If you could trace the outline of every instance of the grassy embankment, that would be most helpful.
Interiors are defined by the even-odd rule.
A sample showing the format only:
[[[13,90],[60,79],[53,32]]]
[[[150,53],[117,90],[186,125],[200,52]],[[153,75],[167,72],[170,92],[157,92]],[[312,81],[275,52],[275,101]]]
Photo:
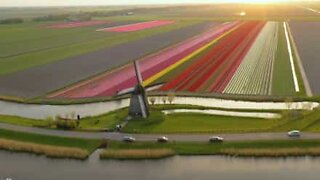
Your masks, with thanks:
[[[127,160],[129,159],[133,160],[150,159],[158,159],[172,156],[176,154],[173,150],[169,149],[110,149],[112,150],[107,149],[109,150],[105,150],[100,154],[100,158],[103,159],[112,159]]]
[[[45,155],[49,157],[62,158],[67,158],[84,159],[88,157],[90,153],[91,153],[102,144],[101,140],[86,139],[74,138],[68,138],[62,137],[33,134],[0,129],[0,149],[21,152],[28,152],[37,154],[41,155]]]
[[[320,124],[319,120],[320,116],[320,110],[311,111],[277,111],[241,110],[231,110],[238,112],[268,112],[281,114],[283,118],[277,119],[247,118],[243,117],[223,116],[203,114],[193,113],[178,113],[165,115],[160,111],[164,110],[177,109],[207,109],[231,111],[227,109],[210,108],[198,106],[176,105],[157,105],[151,106],[151,115],[147,120],[133,119],[124,127],[123,131],[129,133],[232,133],[255,132],[272,132],[287,131],[293,129],[299,129],[305,131],[319,131]],[[119,110],[95,117],[89,117],[81,119],[79,126],[75,130],[103,131],[115,128],[116,124],[121,124],[127,116],[128,108]],[[0,122],[17,125],[42,127],[55,129],[56,127],[55,123],[50,119],[46,120],[38,120],[2,115],[0,118]]]
[[[172,151],[177,155],[220,155],[241,156],[264,157],[275,157],[298,156],[306,156],[304,155],[316,156],[320,155],[320,140],[278,140],[276,141],[257,141],[235,142],[226,142],[219,144],[206,143],[178,142],[172,142],[164,144],[152,142],[139,142],[128,144],[129,143],[115,142],[113,141],[108,144],[108,149],[101,153],[101,159],[157,159],[161,157],[166,157],[174,155],[169,153],[163,154],[158,151],[160,149],[164,149],[168,152]],[[148,152],[154,152],[153,156]],[[126,152],[122,154],[121,152]]]
[[[0,62],[0,75],[11,73],[32,67],[60,60],[70,57],[83,54],[100,49],[131,41],[133,41],[157,34],[167,32],[194,24],[200,21],[181,21],[174,24],[153,29],[149,29],[128,33],[120,33],[96,32],[91,28],[76,28],[64,30],[54,29],[43,29],[38,27],[39,24],[31,23],[27,25],[22,24],[5,27],[0,30],[1,37],[5,36],[6,42],[0,48],[0,49],[4,49],[0,54],[1,56],[16,52],[18,50],[25,53],[24,54],[0,59],[4,60]],[[82,39],[87,35],[91,37],[91,39]],[[34,44],[29,47],[25,44]],[[74,34],[69,39],[69,34]],[[16,36],[21,38],[19,39],[15,38]],[[24,35],[28,33],[28,37]],[[5,45],[10,43],[10,46]],[[21,37],[23,33],[24,37]]]

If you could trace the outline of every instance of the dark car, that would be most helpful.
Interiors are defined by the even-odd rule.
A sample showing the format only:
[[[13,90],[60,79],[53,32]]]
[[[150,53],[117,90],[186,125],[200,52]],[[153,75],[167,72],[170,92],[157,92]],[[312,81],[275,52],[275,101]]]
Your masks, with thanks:
[[[209,138],[209,142],[214,143],[221,143],[225,140],[221,137],[217,136],[213,136]]]
[[[165,143],[168,142],[169,139],[167,137],[164,136],[160,137],[156,140],[161,143]]]
[[[137,140],[133,137],[129,136],[125,136],[124,138],[123,136],[123,140],[122,138],[123,142],[128,142],[129,143],[134,142]]]

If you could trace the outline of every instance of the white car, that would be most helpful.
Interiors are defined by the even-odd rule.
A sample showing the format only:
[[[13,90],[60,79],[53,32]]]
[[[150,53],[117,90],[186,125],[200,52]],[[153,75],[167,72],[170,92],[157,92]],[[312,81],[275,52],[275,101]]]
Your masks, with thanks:
[[[225,140],[221,137],[217,136],[213,136],[209,138],[209,142],[214,143],[221,143]]]
[[[122,140],[125,142],[134,142],[137,140],[133,137],[129,136],[125,136],[125,138],[124,136]]]
[[[169,139],[167,137],[164,136],[160,137],[156,140],[161,143],[165,143],[168,142]]]
[[[290,131],[286,134],[290,137],[300,137],[301,136],[301,132],[298,130],[293,130],[291,131]]]

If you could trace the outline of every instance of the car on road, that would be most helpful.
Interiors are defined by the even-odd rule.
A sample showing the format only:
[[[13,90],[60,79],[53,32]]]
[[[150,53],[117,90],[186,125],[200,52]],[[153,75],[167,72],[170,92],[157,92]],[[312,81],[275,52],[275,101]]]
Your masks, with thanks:
[[[123,142],[128,142],[129,143],[137,141],[136,140],[134,137],[130,136],[125,136],[124,138],[123,136],[123,140],[122,138]]]
[[[225,140],[221,137],[217,136],[213,136],[209,138],[209,142],[214,143],[221,143]]]
[[[159,137],[157,140],[157,142],[164,143],[168,142],[169,140],[167,137],[163,136]]]
[[[301,136],[301,132],[298,130],[293,130],[291,131],[290,131],[286,134],[290,137],[300,137]]]

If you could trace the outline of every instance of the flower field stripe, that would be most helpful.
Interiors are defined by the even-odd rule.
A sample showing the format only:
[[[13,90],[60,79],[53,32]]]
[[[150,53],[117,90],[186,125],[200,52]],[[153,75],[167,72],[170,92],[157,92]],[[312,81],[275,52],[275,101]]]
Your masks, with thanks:
[[[197,91],[200,87],[202,85],[206,83],[217,71],[220,67],[229,62],[228,57],[232,56],[233,53],[238,51],[237,50],[238,46],[246,39],[246,34],[250,33],[249,32],[248,29],[250,29],[251,25],[250,23],[247,23],[243,25],[234,33],[230,35],[239,38],[235,41],[230,41],[230,39],[224,39],[230,44],[226,46],[225,45],[226,50],[223,56],[219,56],[220,52],[215,55],[219,57],[218,58],[215,63],[211,64],[210,68],[205,73],[200,76],[197,77],[197,81],[192,84],[187,90],[192,92]]]
[[[291,45],[288,33],[287,27],[287,23],[285,22],[283,22],[283,26],[285,31],[285,38],[286,36],[287,45],[289,56],[291,67],[293,78],[295,89],[296,92],[299,92],[300,91],[297,77],[294,63],[293,56],[292,52]]]
[[[201,45],[201,43],[197,45],[185,50],[183,53],[180,53],[171,57],[171,58],[166,59],[166,61],[161,61],[161,59],[154,59],[155,63],[151,64],[153,65],[149,67],[147,63],[150,61],[141,62],[140,64],[142,64],[139,66],[143,67],[141,71],[142,75],[142,77],[148,77],[152,76],[155,72],[159,71],[175,62],[176,60],[185,56],[185,54],[193,52],[196,49]],[[131,71],[128,75],[127,73],[127,78],[123,78],[119,83],[112,86],[108,89],[107,87],[105,91],[98,94],[100,96],[112,95],[115,92],[134,86],[137,82],[136,83],[136,78],[133,71]],[[158,60],[160,61],[155,61]]]
[[[225,32],[238,24],[238,22],[233,22],[226,25],[221,25],[212,27],[207,31],[178,44],[168,47],[154,54],[145,57],[139,61],[141,72],[144,79],[146,79],[151,76],[178,61],[184,57],[198,49],[215,39],[219,36]],[[62,92],[55,96],[56,97],[80,98],[89,97],[110,96],[114,95],[118,92],[131,87],[136,84],[136,80],[134,70],[132,64],[128,64],[123,67],[114,70],[93,78],[73,87],[68,90]]]
[[[266,40],[264,44],[263,50],[261,54],[261,56],[258,60],[258,66],[257,66],[255,75],[250,84],[254,84],[256,86],[250,85],[254,87],[250,93],[250,94],[259,95],[267,95],[271,93],[272,79],[271,80],[272,74],[272,68],[275,57],[275,54],[277,47],[277,26],[274,26],[269,34],[269,36]],[[276,35],[271,35],[275,33]]]
[[[227,41],[222,41],[224,42],[220,43],[216,46],[212,50],[199,60],[198,60],[187,69],[177,78],[173,81],[172,85],[174,89],[178,91],[181,90],[185,89],[188,84],[190,84],[191,81],[194,80],[194,77],[205,72],[206,72],[207,69],[210,68],[210,64],[212,64],[211,60],[213,55],[219,52],[219,56],[222,56],[224,51],[224,46],[228,44],[224,43]],[[234,37],[235,36],[228,35],[227,38],[232,37]],[[163,88],[167,88],[169,86],[167,86]]]
[[[161,20],[157,20],[155,21],[151,21],[138,23],[126,25],[114,27],[106,28],[104,28],[96,30],[96,31],[100,31],[117,32],[130,32],[137,31],[145,29],[153,28],[155,27],[167,25],[175,23],[175,21],[167,21]]]
[[[212,31],[210,31],[199,37],[191,41],[193,44],[188,43],[182,44],[182,45],[172,49],[170,49],[166,52],[162,53],[159,55],[145,59],[140,62],[141,70],[142,75],[144,79],[152,76],[156,72],[160,71],[169,65],[179,60],[179,57],[184,57],[188,54],[201,47],[205,42],[209,42],[210,38],[216,37],[216,33],[212,33]],[[132,69],[129,74],[125,74],[126,77],[122,77],[121,79],[117,78],[117,83],[110,83],[113,85],[109,87],[111,88],[104,87],[105,91],[96,95],[99,96],[103,96],[112,95],[116,92],[134,86],[136,83],[134,72]],[[216,32],[214,27],[213,32]]]
[[[211,76],[222,66],[226,63],[226,60],[232,53],[237,47],[240,42],[244,40],[244,37],[240,36],[234,35],[234,37],[240,37],[237,41],[231,42],[233,41],[226,41],[230,44],[226,47],[228,47],[228,49],[225,49],[221,57],[221,53],[216,54],[218,55],[218,56],[215,62],[211,64],[207,70],[203,73],[196,77],[194,78],[198,79],[186,90],[193,92],[198,90],[203,83],[204,85]]]
[[[176,78],[171,81],[164,86],[163,86],[162,90],[176,89],[177,90],[184,90],[186,85],[190,84],[191,82],[190,78],[192,79],[196,78],[193,76],[198,76],[206,72],[215,65],[216,61],[213,58],[216,56],[221,57],[219,56],[223,56],[225,51],[226,51],[225,47],[231,42],[234,43],[236,39],[241,37],[242,36],[233,35],[237,32],[238,32],[242,25],[239,25],[239,26],[236,31],[234,31],[227,36],[218,43],[212,50],[199,60],[194,63],[185,70]]]
[[[211,66],[206,72],[207,73],[200,75],[202,76],[198,76],[197,81],[191,85],[187,90],[193,92],[198,90],[199,89],[201,85],[205,84],[210,78],[211,77],[216,73],[218,69],[226,63],[229,56],[234,52],[241,42],[245,40],[245,36],[241,35],[244,33],[248,33],[246,30],[247,25],[245,24],[240,28],[233,34],[231,35],[238,38],[236,41],[230,41],[230,39],[226,39],[229,45],[225,46],[226,50],[222,56],[220,56],[220,53],[216,54],[217,57],[218,55],[216,62],[213,64]]]
[[[188,83],[189,83],[193,76],[202,71],[204,69],[201,69],[204,64],[205,63],[210,60],[211,56],[217,51],[212,52],[211,50],[209,53],[205,54],[205,56],[201,58],[201,59],[195,62],[185,70],[181,73],[175,78],[166,84],[160,89],[164,91],[174,89],[181,90],[187,82]],[[230,35],[226,36],[228,38],[229,36]],[[238,28],[240,25],[237,26],[237,27]],[[219,39],[223,38],[225,37],[222,37]],[[206,67],[205,65],[204,67]]]
[[[177,85],[176,90],[180,91],[183,90],[187,90],[189,85],[192,85],[192,82],[196,81],[198,77],[202,75],[212,68],[212,66],[216,66],[215,65],[220,57],[225,56],[225,52],[226,54],[228,49],[224,48],[230,44],[230,42],[234,42],[241,36],[238,36],[232,35],[236,32],[234,31],[222,40],[217,45],[212,48],[210,52],[205,55],[204,57],[197,61],[200,63],[197,63],[193,64],[196,66],[190,68],[190,69],[185,70],[180,82],[181,83]]]
[[[176,68],[185,62],[189,60],[200,53],[204,50],[218,41],[236,29],[239,26],[235,26],[237,27],[234,27],[230,30],[229,30],[211,42],[197,50],[187,56],[179,61],[175,63],[163,70],[157,73],[151,77],[144,81],[143,85],[145,86],[150,84],[160,78],[167,73]]]
[[[275,53],[277,48],[278,30],[277,22],[268,22],[261,31],[257,37],[251,48],[236,72],[226,87],[223,91],[223,93],[236,94],[248,94],[265,95],[270,94],[271,90],[272,80],[273,65],[275,57]]]
[[[196,45],[189,47],[184,45],[183,44],[181,48],[175,49],[175,54],[173,56],[164,58],[165,57],[159,56],[153,57],[152,60],[147,60],[140,62],[141,70],[142,77],[149,77],[153,75],[153,74],[170,65],[177,61],[177,59],[183,58],[186,54],[191,53],[198,48],[204,43],[202,42],[198,42],[198,40]],[[116,84],[110,88],[105,88],[105,90],[104,91],[99,93],[98,95],[100,96],[104,96],[111,95],[115,92],[134,86],[137,82],[134,73],[133,69],[129,71],[131,72],[127,72],[127,76],[122,78],[121,81],[119,78],[119,83]],[[183,51],[184,47],[186,49]]]
[[[213,83],[209,89],[209,92],[213,92],[212,91],[221,93],[229,82],[237,69],[240,65],[244,57],[247,53],[251,47],[257,36],[260,31],[264,25],[264,23],[257,23],[250,33],[246,38],[242,45],[239,45],[235,55],[234,59],[231,64],[230,62],[228,67],[224,69],[223,73],[220,73],[215,83]]]

